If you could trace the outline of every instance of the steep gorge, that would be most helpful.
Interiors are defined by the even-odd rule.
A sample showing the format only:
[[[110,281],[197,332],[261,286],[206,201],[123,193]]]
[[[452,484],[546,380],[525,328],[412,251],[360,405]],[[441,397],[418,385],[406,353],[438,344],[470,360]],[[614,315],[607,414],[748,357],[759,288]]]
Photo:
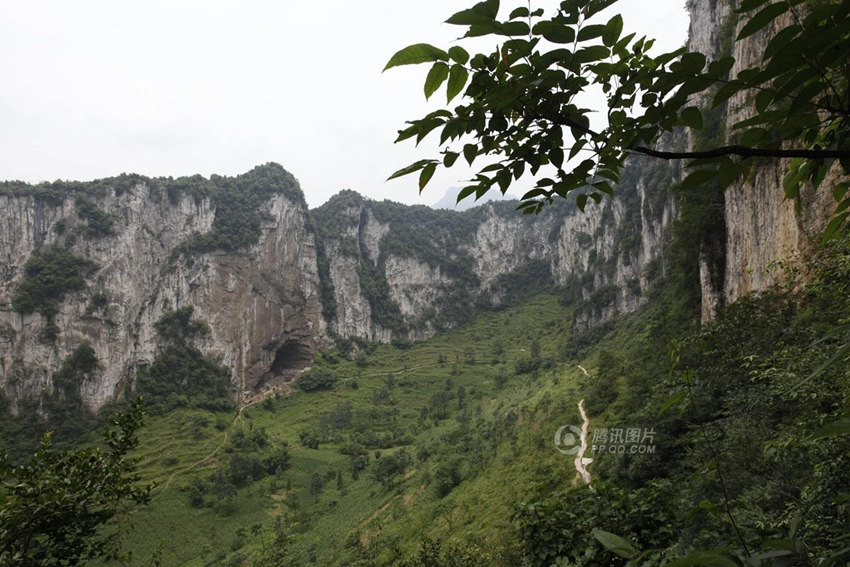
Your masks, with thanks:
[[[679,177],[679,164],[635,159],[627,167],[617,196],[580,213],[572,202],[561,201],[535,216],[519,215],[510,202],[492,203],[461,213],[372,201],[346,190],[315,211],[308,211],[296,179],[280,166],[271,163],[234,178],[151,179],[130,175],[84,184],[57,183],[34,186],[11,182],[0,185],[0,347],[0,387],[14,412],[22,402],[54,390],[52,375],[84,341],[93,346],[99,368],[78,386],[84,405],[94,410],[133,386],[137,369],[151,363],[161,345],[154,324],[168,311],[192,305],[195,317],[208,323],[212,333],[196,341],[198,348],[229,367],[238,397],[286,380],[310,364],[316,351],[337,342],[420,340],[467,321],[478,309],[504,306],[524,294],[552,286],[564,288],[577,305],[574,329],[583,330],[637,308],[668,267],[666,254],[682,204],[669,190]],[[717,197],[722,221],[711,227],[694,252],[704,320],[712,318],[718,306],[775,283],[777,275],[768,267],[808,251],[830,213],[828,191],[804,195],[799,215],[781,193],[782,164],[767,163],[751,178]],[[34,253],[54,245],[96,263],[83,288],[56,298],[56,313],[20,312],[13,303]],[[767,29],[733,45],[730,39],[737,24],[728,2],[692,2],[689,48],[716,56],[734,48],[735,73],[757,61],[772,30]],[[739,97],[719,119],[725,132],[736,117],[750,111],[750,102]],[[85,206],[110,220],[99,234]]]

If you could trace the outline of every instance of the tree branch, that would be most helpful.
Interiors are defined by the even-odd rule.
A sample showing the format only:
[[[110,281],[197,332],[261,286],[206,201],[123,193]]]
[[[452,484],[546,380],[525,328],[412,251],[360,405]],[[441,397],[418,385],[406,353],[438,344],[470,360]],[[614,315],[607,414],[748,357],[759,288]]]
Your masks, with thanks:
[[[850,150],[822,150],[800,149],[769,149],[753,148],[736,145],[718,147],[708,151],[680,152],[660,151],[640,146],[628,149],[629,151],[667,160],[678,159],[706,159],[724,156],[733,155],[744,157],[795,158],[822,159],[835,159],[850,158]]]

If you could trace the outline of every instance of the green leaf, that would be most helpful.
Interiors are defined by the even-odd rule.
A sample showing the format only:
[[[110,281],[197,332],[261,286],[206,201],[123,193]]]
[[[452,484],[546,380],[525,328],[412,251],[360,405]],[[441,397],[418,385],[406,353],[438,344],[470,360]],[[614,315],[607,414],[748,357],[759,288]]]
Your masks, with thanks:
[[[434,160],[424,159],[416,162],[397,171],[387,178],[387,181],[410,174],[423,168],[428,164],[433,162]]]
[[[385,71],[390,68],[403,65],[415,64],[438,61],[444,61],[448,60],[448,54],[444,51],[429,44],[420,43],[408,46],[399,51],[393,55],[383,70]]]
[[[435,171],[437,166],[436,162],[429,163],[423,168],[419,178],[419,189],[420,193],[431,179]]]
[[[463,89],[466,84],[468,77],[468,72],[462,65],[453,65],[450,70],[447,87],[447,103],[457,96]]]
[[[606,29],[606,26],[597,24],[582,27],[578,32],[577,37],[578,42],[590,40],[598,37],[602,36]]]
[[[752,10],[762,5],[769,0],[743,0],[737,11],[741,13]]]
[[[711,105],[715,108],[736,94],[746,86],[744,84],[737,82],[734,83],[730,82],[721,87],[716,94]]]
[[[460,203],[459,202],[473,193],[478,189],[478,185],[468,186],[463,188],[459,193],[456,202]]]
[[[473,144],[465,144],[463,150],[464,159],[465,158],[469,165],[471,165],[476,157],[478,152],[477,146]]]
[[[686,395],[686,391],[680,391],[669,398],[662,404],[658,411],[659,416],[664,414],[668,409],[674,405],[678,404]]]
[[[827,243],[839,234],[840,234],[839,230],[850,215],[850,212],[844,212],[833,217],[826,227],[822,236],[822,242]]]
[[[499,5],[499,0],[487,0],[474,5],[472,8],[460,11],[451,16],[446,22],[455,25],[463,25],[486,24],[494,21],[498,13]]]
[[[698,551],[690,554],[683,558],[681,558],[667,564],[667,567],[740,567],[741,564],[717,551]]]
[[[808,172],[808,168],[802,160],[795,159],[783,179],[783,187],[786,198],[791,199],[800,199],[800,184]]]
[[[725,79],[728,75],[729,71],[733,68],[735,61],[734,57],[725,57],[719,60],[709,63],[709,74],[713,77],[720,79]]]
[[[637,550],[625,539],[617,535],[597,528],[592,530],[593,537],[603,545],[608,550],[623,558],[630,559],[637,555]]]
[[[850,417],[845,417],[824,426],[814,433],[812,438],[816,440],[819,439],[835,437],[850,434]]]
[[[586,194],[579,194],[576,198],[576,204],[580,211],[584,212],[586,205],[588,197]]]
[[[812,101],[813,98],[824,93],[827,89],[823,82],[816,81],[807,85],[797,93],[794,96],[788,111],[792,115],[796,114],[802,111],[810,111],[816,109],[816,103]]]
[[[586,17],[589,18],[595,14],[603,10],[616,2],[618,0],[590,0],[587,4],[586,13]]]
[[[682,182],[680,187],[684,190],[693,189],[699,187],[712,180],[716,177],[716,171],[712,169],[702,169],[691,172]]]
[[[742,133],[739,139],[741,145],[749,147],[757,147],[762,144],[765,140],[769,140],[770,133],[769,130],[762,128],[751,128]]]
[[[529,10],[525,7],[520,7],[515,9],[510,13],[509,18],[511,20],[519,18],[527,18],[529,15]]]
[[[572,43],[575,39],[575,30],[570,26],[550,21],[541,21],[534,25],[531,33],[542,36],[547,40],[553,43],[562,44]]]
[[[454,46],[449,49],[448,54],[451,59],[457,63],[461,65],[466,64],[469,60],[469,53],[462,47],[458,46]]]
[[[743,27],[735,40],[739,41],[753,34],[767,26],[778,17],[788,11],[789,7],[785,1],[768,5],[752,17]]]
[[[424,89],[426,100],[445,82],[449,75],[449,68],[447,64],[442,62],[438,62],[433,65],[426,78]]]
[[[457,160],[460,154],[456,152],[446,151],[444,157],[443,163],[444,167],[448,168],[452,167]]]
[[[774,57],[779,51],[788,46],[795,40],[797,36],[802,30],[800,26],[795,24],[787,27],[775,34],[766,47],[762,57],[763,61],[767,61]]]
[[[613,47],[617,42],[622,32],[623,26],[623,20],[621,15],[617,14],[608,21],[602,34],[603,44],[609,47]]]
[[[703,128],[703,121],[702,114],[699,108],[695,107],[687,107],[681,111],[681,120],[689,127],[696,130],[699,130]]]
[[[569,155],[569,159],[574,158],[583,148],[589,141],[585,138],[579,138],[573,145],[570,151]]]
[[[706,62],[706,58],[704,54],[697,52],[688,52],[683,54],[680,60],[681,69],[684,73],[693,74],[697,74],[701,72],[705,66]]]
[[[578,63],[588,63],[605,59],[610,55],[609,48],[599,45],[582,49],[576,52],[573,58],[573,62]]]

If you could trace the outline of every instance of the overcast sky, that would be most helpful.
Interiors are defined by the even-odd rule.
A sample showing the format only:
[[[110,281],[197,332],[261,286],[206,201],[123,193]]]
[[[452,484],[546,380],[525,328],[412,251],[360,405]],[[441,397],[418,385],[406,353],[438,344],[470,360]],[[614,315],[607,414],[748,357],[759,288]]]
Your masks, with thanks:
[[[279,162],[299,179],[310,206],[319,205],[341,189],[350,188],[373,198],[431,205],[469,173],[460,170],[437,174],[420,198],[414,176],[385,183],[389,174],[415,160],[433,156],[410,143],[392,144],[399,127],[429,110],[421,90],[427,68],[419,65],[380,73],[391,54],[410,43],[427,42],[446,48],[462,29],[442,23],[449,15],[472,4],[472,0],[333,0],[293,1],[151,0],[132,2],[109,0],[44,0],[25,2],[0,1],[0,180],[19,179],[34,183],[54,179],[87,180],[130,172],[153,176],[238,174],[267,161]],[[623,14],[627,30],[657,38],[659,50],[672,50],[684,44],[688,32],[683,0],[620,0],[615,7]],[[532,0],[532,6],[552,8],[557,2]],[[504,10],[527,3],[504,1]]]

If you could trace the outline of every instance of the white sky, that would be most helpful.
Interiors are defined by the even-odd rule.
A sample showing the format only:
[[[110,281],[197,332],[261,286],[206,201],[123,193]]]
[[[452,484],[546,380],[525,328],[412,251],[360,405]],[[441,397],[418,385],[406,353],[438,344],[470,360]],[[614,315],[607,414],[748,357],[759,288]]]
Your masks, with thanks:
[[[154,176],[204,174],[236,175],[266,161],[278,162],[299,179],[310,207],[319,205],[341,189],[350,188],[373,198],[431,204],[470,174],[460,169],[437,173],[420,198],[415,175],[385,183],[390,173],[418,159],[433,156],[432,146],[415,148],[411,140],[394,146],[393,139],[406,120],[422,117],[445,93],[435,94],[429,107],[421,90],[427,66],[413,66],[380,73],[390,56],[404,46],[425,41],[446,49],[463,29],[442,23],[450,14],[473,5],[474,0],[242,0],[151,0],[132,2],[109,0],[0,0],[0,180],[18,179],[34,183],[54,179],[87,180],[128,172]],[[620,0],[614,8],[623,14],[626,29],[657,38],[657,49],[668,51],[684,44],[688,30],[683,0]],[[556,0],[532,0],[532,7],[555,7]],[[503,10],[527,4],[518,0],[503,2]]]

